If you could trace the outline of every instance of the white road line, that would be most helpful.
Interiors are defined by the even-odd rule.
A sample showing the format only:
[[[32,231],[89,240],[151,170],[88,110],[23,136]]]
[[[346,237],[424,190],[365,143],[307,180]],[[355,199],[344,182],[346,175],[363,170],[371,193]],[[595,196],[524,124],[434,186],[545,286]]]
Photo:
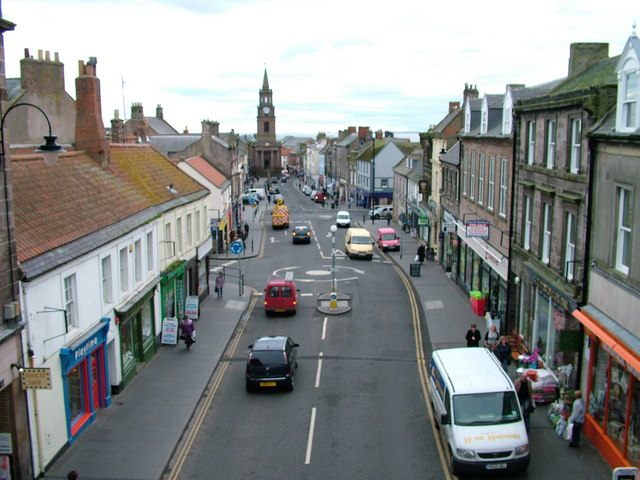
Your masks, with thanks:
[[[323,360],[322,359],[323,353],[321,352],[320,351],[319,356],[318,365],[317,370],[315,386],[315,388],[318,388],[319,386],[321,373],[322,365]]]
[[[316,407],[312,407],[311,416],[309,432],[305,462],[306,465],[310,464],[310,460],[312,447],[315,424],[316,411]]]
[[[321,339],[324,340],[325,340],[326,336],[326,329],[327,325],[328,317],[324,317],[322,332],[322,336]]]

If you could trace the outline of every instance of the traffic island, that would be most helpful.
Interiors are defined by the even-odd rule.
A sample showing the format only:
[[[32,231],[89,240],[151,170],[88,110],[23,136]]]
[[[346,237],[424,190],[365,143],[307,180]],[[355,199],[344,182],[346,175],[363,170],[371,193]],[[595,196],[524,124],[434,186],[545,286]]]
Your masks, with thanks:
[[[323,293],[318,295],[318,301],[317,310],[324,314],[335,315],[342,314],[351,311],[351,298],[349,295],[342,293],[331,293]]]

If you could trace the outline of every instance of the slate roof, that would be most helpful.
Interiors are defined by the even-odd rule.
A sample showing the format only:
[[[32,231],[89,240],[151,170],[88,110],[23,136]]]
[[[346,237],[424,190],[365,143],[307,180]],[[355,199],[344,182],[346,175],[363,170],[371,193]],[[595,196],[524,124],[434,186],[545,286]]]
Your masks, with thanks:
[[[16,233],[17,255],[28,278],[32,278],[95,249],[149,221],[159,214],[207,195],[209,191],[187,175],[149,145],[111,145],[111,163],[105,169],[82,151],[62,154],[54,166],[45,165],[40,154],[11,157],[11,163]],[[171,184],[178,193],[171,193],[166,186]]]
[[[155,117],[144,117],[145,120],[150,128],[159,135],[174,135],[180,133],[174,129],[170,124],[163,119]]]
[[[184,151],[189,146],[201,139],[201,135],[190,134],[188,135],[164,135],[150,136],[149,139],[150,144],[166,156],[172,153]]]
[[[584,90],[592,87],[613,85],[617,87],[617,78],[616,67],[620,57],[619,55],[598,62],[579,74],[573,77],[567,78],[556,87],[549,91],[549,95],[554,96]]]
[[[457,109],[450,112],[434,127],[433,127],[432,131],[436,133],[442,133],[446,127],[452,123],[452,122],[457,116],[462,115],[463,109]]]
[[[458,166],[460,162],[460,143],[458,140],[445,154],[441,154],[439,158],[441,162],[446,163],[452,165]]]
[[[348,135],[344,138],[344,139],[336,143],[337,146],[347,147],[350,145],[359,138],[357,133],[352,133]]]

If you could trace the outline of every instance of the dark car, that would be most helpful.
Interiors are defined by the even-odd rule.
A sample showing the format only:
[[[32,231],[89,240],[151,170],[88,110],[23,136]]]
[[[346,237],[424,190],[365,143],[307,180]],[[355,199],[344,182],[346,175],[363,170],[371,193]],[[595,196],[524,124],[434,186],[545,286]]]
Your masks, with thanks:
[[[292,231],[292,241],[295,245],[295,243],[311,243],[311,231],[309,227],[304,225],[294,226],[294,228]]]
[[[294,377],[297,366],[297,350],[298,344],[293,342],[292,338],[285,336],[265,336],[257,339],[254,344],[249,346],[251,350],[248,357],[246,369],[246,388],[248,392],[262,387],[273,388],[283,386],[291,392],[294,388]]]

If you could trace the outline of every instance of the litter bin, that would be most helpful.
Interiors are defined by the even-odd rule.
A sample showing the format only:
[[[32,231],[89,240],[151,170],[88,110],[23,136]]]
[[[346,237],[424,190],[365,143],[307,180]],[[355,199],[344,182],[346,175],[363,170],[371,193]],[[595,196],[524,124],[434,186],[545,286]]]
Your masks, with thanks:
[[[419,263],[411,263],[410,266],[410,276],[413,277],[419,277],[421,274],[421,264]]]

